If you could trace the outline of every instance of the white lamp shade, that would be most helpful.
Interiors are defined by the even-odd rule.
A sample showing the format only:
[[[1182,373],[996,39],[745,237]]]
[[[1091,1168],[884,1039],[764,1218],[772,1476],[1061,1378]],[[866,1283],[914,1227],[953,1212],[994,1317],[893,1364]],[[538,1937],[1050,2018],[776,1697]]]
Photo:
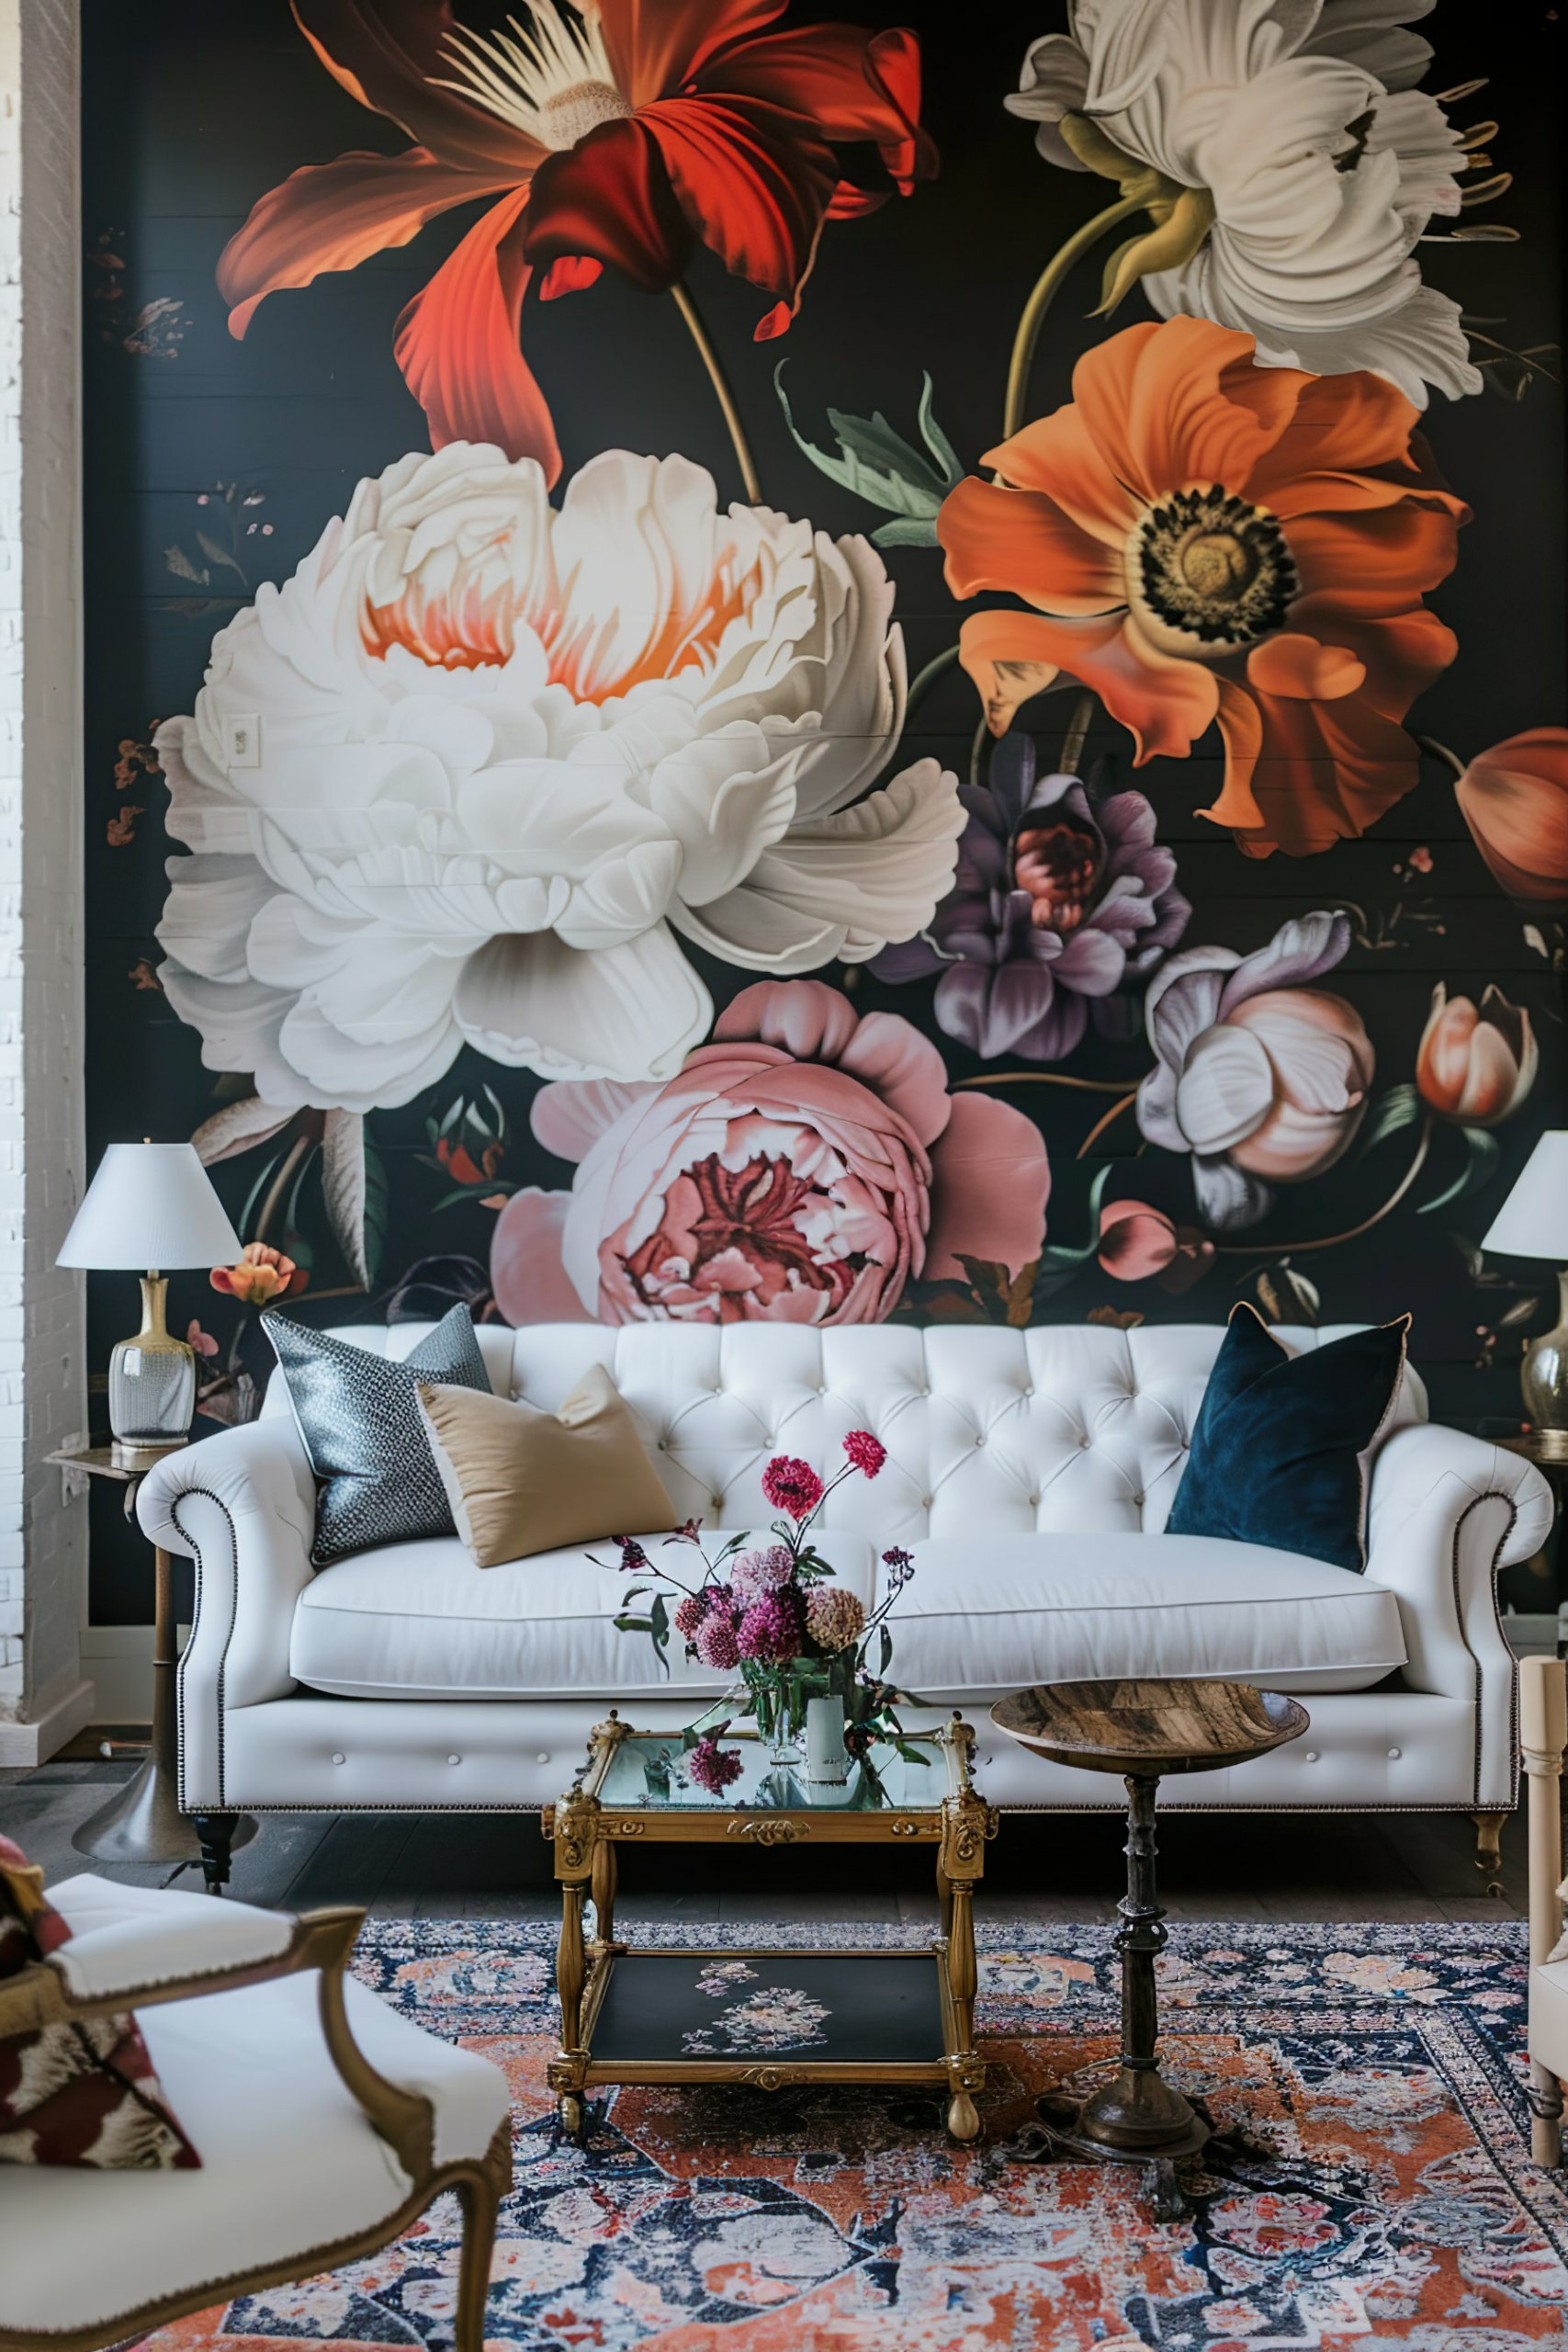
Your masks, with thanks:
[[[1568,1261],[1568,1129],[1543,1133],[1505,1204],[1483,1239],[1482,1249],[1517,1256]]]
[[[236,1262],[243,1247],[194,1148],[188,1143],[109,1145],[77,1213],[56,1261],[62,1266],[141,1271],[191,1268]]]

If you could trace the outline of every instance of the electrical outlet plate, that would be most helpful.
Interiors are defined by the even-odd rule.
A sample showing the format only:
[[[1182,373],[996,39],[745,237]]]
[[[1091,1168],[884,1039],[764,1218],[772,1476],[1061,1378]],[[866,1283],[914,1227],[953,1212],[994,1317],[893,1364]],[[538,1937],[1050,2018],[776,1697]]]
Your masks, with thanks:
[[[226,766],[231,769],[257,767],[260,763],[260,721],[258,714],[227,714],[224,719],[224,754]]]

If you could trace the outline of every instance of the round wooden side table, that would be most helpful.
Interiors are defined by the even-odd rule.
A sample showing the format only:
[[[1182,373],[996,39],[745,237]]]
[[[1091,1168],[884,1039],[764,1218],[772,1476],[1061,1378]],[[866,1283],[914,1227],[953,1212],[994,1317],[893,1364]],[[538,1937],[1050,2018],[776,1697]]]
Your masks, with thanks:
[[[1294,1699],[1224,1680],[1125,1679],[1066,1682],[1015,1692],[990,1710],[996,1725],[1032,1751],[1060,1765],[1122,1775],[1128,1796],[1127,1883],[1113,1945],[1122,1964],[1122,2047],[1116,2074],[1082,2100],[1048,2093],[1036,2105],[1048,2152],[1144,2166],[1156,2220],[1179,2220],[1188,2209],[1176,2167],[1202,2148],[1213,2133],[1207,2114],[1164,2080],[1158,2071],[1156,1958],[1168,1940],[1156,1887],[1156,1798],[1161,1777],[1236,1766],[1284,1744],[1308,1729],[1310,1716]]]

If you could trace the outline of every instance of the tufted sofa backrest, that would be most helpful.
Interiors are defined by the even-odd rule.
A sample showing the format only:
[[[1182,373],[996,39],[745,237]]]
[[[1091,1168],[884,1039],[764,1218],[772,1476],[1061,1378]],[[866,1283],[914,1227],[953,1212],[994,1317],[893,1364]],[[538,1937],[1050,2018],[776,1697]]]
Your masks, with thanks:
[[[634,1412],[677,1512],[730,1530],[765,1526],[773,1514],[761,1493],[761,1472],[773,1453],[795,1453],[826,1476],[840,1464],[843,1435],[864,1427],[886,1444],[889,1460],[875,1482],[852,1476],[829,1498],[824,1523],[889,1543],[952,1533],[1161,1530],[1170,1509],[1223,1327],[1206,1324],[1120,1330],[1076,1324],[1020,1329],[886,1325],[811,1329],[777,1324],[604,1326],[578,1323],[480,1327],[478,1334],[494,1390],[554,1410],[590,1365],[604,1363]],[[398,1361],[433,1328],[412,1323],[342,1328],[334,1336]],[[1359,1326],[1280,1328],[1275,1336],[1294,1353],[1324,1344]],[[1410,1368],[1388,1429],[1427,1417],[1426,1391]],[[282,1381],[272,1382],[263,1414],[288,1410]]]

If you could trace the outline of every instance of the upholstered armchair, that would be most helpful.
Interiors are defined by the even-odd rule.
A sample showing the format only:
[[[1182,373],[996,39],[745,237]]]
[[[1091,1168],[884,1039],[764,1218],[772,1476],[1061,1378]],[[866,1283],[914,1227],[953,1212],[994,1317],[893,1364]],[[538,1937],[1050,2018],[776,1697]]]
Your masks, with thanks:
[[[446,2189],[457,2191],[464,2220],[455,2323],[457,2352],[479,2352],[498,2203],[511,2183],[508,2096],[502,2074],[483,2057],[441,2041],[399,2017],[345,1972],[364,1913],[335,1908],[296,1918],[194,1894],[128,1888],[84,1874],[49,1891],[73,1934],[51,1956],[0,1982],[0,2035],[133,2007],[168,2102],[202,2159],[199,2170],[138,2171],[0,2164],[0,2352],[92,2352],[238,2294],[328,2271],[386,2245]]]
[[[1520,1666],[1520,1724],[1524,1768],[1529,1779],[1529,2042],[1533,2155],[1539,2164],[1554,2166],[1561,2163],[1564,2078],[1568,2078],[1568,1955],[1558,1956],[1564,1940],[1561,1782],[1568,1735],[1568,1668],[1556,1658],[1529,1657]]]

